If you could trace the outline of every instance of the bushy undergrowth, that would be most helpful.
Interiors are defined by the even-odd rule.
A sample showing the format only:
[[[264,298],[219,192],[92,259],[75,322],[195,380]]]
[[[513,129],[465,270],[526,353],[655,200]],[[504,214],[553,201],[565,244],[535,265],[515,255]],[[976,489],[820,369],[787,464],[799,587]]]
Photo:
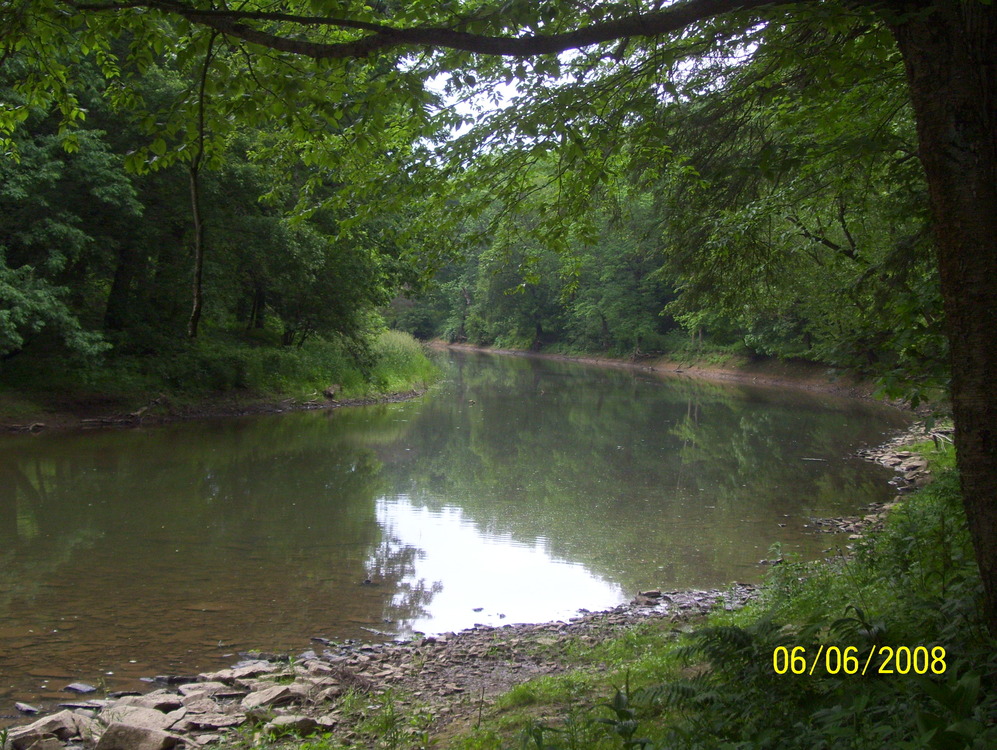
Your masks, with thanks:
[[[201,398],[215,394],[249,394],[259,396],[321,397],[324,390],[335,384],[337,396],[352,397],[410,389],[430,382],[437,372],[418,343],[410,335],[388,330],[362,343],[314,339],[299,347],[284,347],[235,335],[217,334],[163,350],[110,356],[98,365],[83,369],[60,367],[57,361],[32,361],[26,369],[8,368],[3,377],[9,387],[65,394],[109,394],[126,399],[162,391],[181,397]]]
[[[774,570],[762,601],[738,615],[695,632],[681,655],[702,668],[695,676],[650,687],[642,695],[648,706],[679,716],[663,733],[667,746],[687,747],[802,748],[984,748],[997,746],[997,706],[991,694],[997,661],[979,609],[982,593],[959,500],[957,476],[949,470],[892,513],[884,531],[869,538],[851,558],[842,557],[829,563],[783,565]],[[799,658],[800,675],[789,660],[797,646]],[[920,646],[920,664],[910,658]]]

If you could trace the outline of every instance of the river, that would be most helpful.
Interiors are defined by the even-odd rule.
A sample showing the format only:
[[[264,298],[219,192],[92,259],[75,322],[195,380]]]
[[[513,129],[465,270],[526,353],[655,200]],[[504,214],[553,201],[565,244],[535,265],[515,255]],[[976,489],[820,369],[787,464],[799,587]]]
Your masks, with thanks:
[[[880,405],[783,389],[755,388],[529,358],[448,352],[440,355],[446,378],[425,396],[409,402],[348,409],[191,422],[156,428],[0,437],[0,714],[12,713],[11,703],[66,699],[65,684],[80,680],[111,689],[142,689],[141,678],[222,668],[248,649],[297,653],[317,645],[312,639],[381,639],[491,624],[548,620],[615,605],[646,588],[710,587],[762,578],[771,545],[804,558],[817,558],[843,540],[811,532],[810,518],[846,514],[891,496],[888,470],[850,457],[855,449],[876,444],[908,422],[906,415]]]

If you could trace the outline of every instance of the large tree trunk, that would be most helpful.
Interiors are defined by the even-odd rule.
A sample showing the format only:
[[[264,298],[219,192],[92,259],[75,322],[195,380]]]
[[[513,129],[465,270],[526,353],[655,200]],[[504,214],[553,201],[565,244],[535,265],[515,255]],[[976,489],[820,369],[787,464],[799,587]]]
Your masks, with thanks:
[[[904,59],[917,122],[921,159],[927,175],[937,238],[937,254],[949,331],[952,373],[951,390],[964,504],[985,590],[986,617],[991,633],[997,635],[997,426],[994,391],[997,374],[997,70],[994,65],[997,48],[997,7],[974,0],[937,2],[892,3],[903,15],[888,19]]]

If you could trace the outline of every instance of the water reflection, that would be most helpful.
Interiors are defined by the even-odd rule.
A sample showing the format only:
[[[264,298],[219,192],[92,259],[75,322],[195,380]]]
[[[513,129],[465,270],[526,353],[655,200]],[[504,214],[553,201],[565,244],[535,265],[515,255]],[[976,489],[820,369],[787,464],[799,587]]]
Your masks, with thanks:
[[[401,632],[452,631],[470,627],[477,623],[496,625],[508,623],[545,621],[569,616],[577,612],[582,601],[592,608],[605,608],[619,603],[626,596],[619,585],[598,578],[582,565],[553,558],[546,539],[539,537],[532,543],[522,543],[505,533],[485,533],[457,507],[445,506],[437,510],[417,506],[405,495],[378,501],[378,517],[385,531],[414,553],[412,569],[404,579],[391,605],[409,614],[397,623]],[[409,599],[413,593],[426,595],[431,607],[413,608]]]
[[[228,665],[240,649],[305,650],[311,637],[341,638],[455,629],[477,622],[539,620],[612,604],[641,587],[713,586],[732,579],[756,580],[771,542],[816,557],[829,543],[803,528],[809,516],[847,513],[886,494],[886,471],[846,457],[859,445],[874,444],[905,420],[894,412],[850,401],[686,381],[527,359],[447,355],[448,380],[423,400],[361,409],[191,423],[158,429],[0,438],[0,698],[61,697],[59,689],[72,679],[105,680],[111,688],[133,688],[137,677]]]

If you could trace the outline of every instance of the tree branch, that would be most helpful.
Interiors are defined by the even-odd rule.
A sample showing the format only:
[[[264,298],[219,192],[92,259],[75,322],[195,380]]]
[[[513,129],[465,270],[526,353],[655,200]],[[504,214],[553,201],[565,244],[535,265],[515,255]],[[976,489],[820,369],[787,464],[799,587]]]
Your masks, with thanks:
[[[65,0],[68,6],[80,12],[101,12],[140,8],[147,8],[182,17],[193,23],[211,28],[223,34],[279,51],[319,59],[363,58],[380,51],[401,47],[424,47],[443,48],[489,55],[524,57],[556,53],[629,37],[651,37],[681,30],[694,23],[730,13],[757,10],[762,8],[811,4],[812,0],[688,0],[668,6],[664,9],[591,24],[573,31],[555,34],[532,34],[515,37],[488,36],[439,27],[400,28],[387,25],[330,17],[297,16],[288,14],[231,10],[199,9],[186,4],[169,0],[137,0],[120,3],[81,3]],[[303,27],[314,26],[371,32],[355,40],[332,43],[314,42],[254,27],[245,22],[252,21],[284,22]]]

